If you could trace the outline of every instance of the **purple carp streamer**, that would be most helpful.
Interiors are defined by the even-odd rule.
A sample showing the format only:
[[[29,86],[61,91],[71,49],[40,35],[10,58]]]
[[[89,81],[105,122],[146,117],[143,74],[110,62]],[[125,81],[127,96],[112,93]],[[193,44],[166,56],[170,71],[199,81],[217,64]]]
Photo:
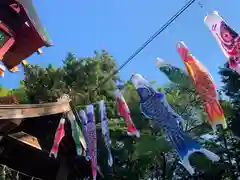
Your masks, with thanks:
[[[212,34],[215,38],[224,54],[228,59],[228,61],[229,67],[239,73],[240,73],[240,37],[238,33],[232,29],[218,13],[219,12],[215,11],[206,16],[204,20],[204,22],[208,27]]]
[[[92,105],[88,105],[86,109],[87,117],[87,132],[89,147],[89,153],[91,161],[91,165],[92,171],[93,179],[96,180],[97,174],[97,142],[96,131],[96,127],[94,113],[94,106]]]
[[[137,90],[140,97],[140,108],[142,112],[145,116],[161,125],[165,133],[168,137],[172,143],[172,144],[176,149],[180,157],[181,161],[180,163],[186,168],[190,174],[194,174],[194,170],[189,161],[189,156],[195,152],[200,152],[213,161],[217,161],[220,159],[217,155],[206,149],[201,147],[198,141],[193,140],[193,139],[185,134],[181,128],[179,124],[179,117],[181,116],[176,116],[176,113],[173,113],[174,111],[168,103],[166,99],[164,94],[155,90],[148,81],[144,79],[141,75],[135,74],[131,76],[131,80]]]
[[[90,160],[89,149],[88,137],[87,132],[87,118],[86,114],[84,110],[80,110],[79,113],[79,115],[81,119],[82,128],[83,134],[86,144],[86,160],[88,161]]]
[[[100,117],[101,122],[102,134],[104,138],[105,143],[108,153],[108,166],[111,167],[112,167],[113,163],[113,160],[111,152],[111,141],[109,133],[108,124],[108,120],[107,115],[106,108],[105,104],[103,100],[102,99],[99,103]]]

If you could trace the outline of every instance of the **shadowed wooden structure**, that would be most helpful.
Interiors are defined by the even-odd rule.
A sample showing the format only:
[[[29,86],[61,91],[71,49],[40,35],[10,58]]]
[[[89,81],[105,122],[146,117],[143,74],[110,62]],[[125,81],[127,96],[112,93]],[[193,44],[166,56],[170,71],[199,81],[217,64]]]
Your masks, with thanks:
[[[0,143],[0,163],[9,166],[9,167],[33,176],[46,180],[51,180],[55,179],[60,180],[74,179],[77,177],[81,178],[90,176],[91,172],[90,163],[86,161],[84,157],[78,157],[76,153],[76,148],[72,136],[71,127],[70,122],[65,114],[71,112],[71,108],[68,100],[60,100],[59,102],[42,104],[24,105],[0,105],[0,132],[2,136]],[[60,120],[63,116],[66,118],[65,129],[65,135],[60,144],[58,158],[56,159],[49,157],[49,153],[54,140],[54,136]],[[86,149],[85,139],[81,137],[81,141],[83,149]]]

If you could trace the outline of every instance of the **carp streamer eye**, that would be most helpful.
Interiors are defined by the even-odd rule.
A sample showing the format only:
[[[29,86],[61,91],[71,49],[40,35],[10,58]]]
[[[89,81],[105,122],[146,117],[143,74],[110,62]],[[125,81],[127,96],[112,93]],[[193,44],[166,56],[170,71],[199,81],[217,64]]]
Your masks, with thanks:
[[[229,33],[226,29],[225,32],[224,31],[222,36],[224,40],[228,42],[232,40],[232,35],[231,37],[230,31]]]
[[[230,42],[234,40],[234,39],[238,37],[238,34],[227,25],[223,22],[222,21],[220,28],[220,32],[222,39],[226,42]]]

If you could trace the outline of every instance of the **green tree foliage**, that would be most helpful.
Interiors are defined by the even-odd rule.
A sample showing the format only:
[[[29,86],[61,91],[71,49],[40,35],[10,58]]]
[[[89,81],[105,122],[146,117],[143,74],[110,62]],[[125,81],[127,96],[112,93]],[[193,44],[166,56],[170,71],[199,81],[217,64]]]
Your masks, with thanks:
[[[107,100],[110,104],[114,99],[114,91],[116,87],[115,82],[120,78],[116,75],[110,78],[108,82],[101,86],[101,82],[109,75],[109,73],[117,69],[116,64],[112,57],[105,51],[95,52],[94,57],[78,58],[72,53],[68,53],[67,57],[63,62],[63,66],[58,68],[54,68],[51,64],[46,68],[41,67],[36,65],[30,65],[25,68],[25,77],[24,81],[27,94],[31,103],[55,102],[59,97],[65,93],[69,95],[75,104],[84,105],[94,102],[101,99]],[[96,87],[100,87],[94,91],[93,91]],[[113,114],[115,112],[109,112],[109,114]]]
[[[111,72],[115,71],[117,68],[116,64],[112,56],[111,56],[105,51],[95,52],[94,57],[80,58],[76,58],[73,54],[69,53],[64,63],[63,69],[64,73],[64,81],[66,85],[67,92],[71,97],[76,104],[85,105],[95,102],[102,99],[106,101],[108,105],[108,114],[112,117],[114,113],[114,103],[115,97],[114,93],[116,88],[116,82],[120,80],[117,74],[113,76],[103,85],[100,84],[109,76]]]
[[[9,92],[9,89],[5,88],[1,85],[0,86],[0,97],[5,96],[7,96]]]
[[[63,80],[63,70],[60,68],[55,68],[51,65],[50,64],[47,68],[43,68],[37,65],[27,65],[25,68],[25,75],[24,82],[26,93],[30,102],[34,104],[48,102],[54,102],[64,93],[65,89],[65,84]]]
[[[225,117],[226,117],[229,129],[225,130],[225,135],[220,137],[219,142],[224,142],[225,146],[224,151],[225,149],[225,156],[227,153],[227,161],[228,167],[225,167],[225,169],[231,177],[235,178],[240,175],[240,163],[239,165],[240,160],[239,153],[240,149],[240,145],[239,140],[240,134],[238,128],[240,124],[239,125],[240,115],[240,102],[239,100],[240,94],[239,90],[240,86],[240,75],[235,71],[229,68],[227,64],[226,63],[224,68],[220,68],[219,74],[221,75],[223,85],[221,90],[219,91],[220,101],[225,113]]]
[[[19,102],[19,103],[24,104],[25,104],[29,103],[28,98],[28,96],[26,94],[25,87],[23,81],[20,82],[20,86],[19,88],[11,89],[6,88],[2,86],[0,86],[0,97],[9,96],[16,96]]]
[[[225,68],[221,68],[219,72],[222,78],[223,85],[222,90],[229,99],[231,104],[225,102],[225,109],[227,109],[228,115],[228,122],[229,126],[234,134],[239,137],[240,137],[240,133],[238,128],[240,124],[239,122],[240,118],[240,90],[239,92],[240,86],[240,75],[235,71],[226,67]]]
[[[24,81],[20,81],[20,87],[18,88],[13,89],[9,90],[8,95],[11,95],[16,96],[20,104],[29,104],[29,102],[28,97],[26,93],[26,89],[24,85]]]
[[[171,83],[165,89],[166,96],[168,101],[172,106],[172,107],[179,115],[183,117],[184,121],[183,122],[184,130],[187,131],[192,128],[203,123],[207,121],[207,116],[204,110],[203,104],[199,96],[196,92],[195,90],[181,86],[180,85]]]
[[[85,108],[85,105],[101,100],[105,100],[108,112],[110,134],[112,142],[112,152],[114,159],[114,164],[112,168],[107,168],[107,153],[102,136],[99,121],[98,110],[96,107],[96,116],[98,140],[98,161],[102,171],[106,179],[146,179],[150,178],[165,179],[223,179],[224,176],[231,177],[235,177],[233,173],[237,171],[236,164],[229,162],[237,159],[235,150],[239,148],[235,139],[231,138],[230,133],[226,132],[226,137],[221,135],[215,140],[201,140],[200,136],[212,131],[207,122],[207,116],[205,112],[200,98],[194,90],[171,83],[163,87],[158,87],[159,91],[164,91],[168,101],[176,112],[183,117],[184,121],[182,123],[183,129],[193,137],[200,140],[204,146],[221,156],[221,160],[218,164],[213,164],[207,160],[201,155],[194,155],[191,159],[192,164],[197,167],[198,171],[194,177],[190,176],[183,167],[176,164],[179,160],[175,151],[165,137],[158,125],[147,119],[141,113],[139,107],[139,97],[133,85],[129,82],[124,82],[123,94],[131,112],[132,119],[141,133],[141,138],[128,137],[126,134],[126,127],[124,122],[116,112],[115,97],[114,93],[116,88],[116,84],[120,79],[118,74],[112,77],[103,85],[104,79],[108,77],[110,73],[116,70],[117,66],[113,58],[105,51],[95,52],[93,57],[78,58],[73,53],[69,53],[64,61],[62,67],[55,68],[51,65],[45,68],[35,65],[30,65],[25,68],[25,74],[24,85],[20,89],[14,90],[14,94],[20,94],[32,103],[54,102],[62,95],[67,93],[77,106],[77,109]],[[223,91],[230,98],[230,102],[223,98],[219,98],[227,117],[231,123],[233,118],[233,113],[239,111],[238,104],[237,85],[232,82],[226,83],[231,80],[226,78],[225,87]],[[157,86],[153,80],[152,85]],[[237,78],[236,73],[233,77]],[[227,145],[230,148],[226,149]]]

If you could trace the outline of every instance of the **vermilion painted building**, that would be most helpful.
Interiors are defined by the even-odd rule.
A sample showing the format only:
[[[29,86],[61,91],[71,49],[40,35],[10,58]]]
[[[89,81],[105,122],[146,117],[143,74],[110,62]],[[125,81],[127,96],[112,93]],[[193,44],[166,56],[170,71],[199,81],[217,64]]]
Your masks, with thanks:
[[[38,52],[39,48],[45,46],[47,47],[52,45],[49,39],[45,30],[42,26],[39,18],[33,5],[32,0],[0,0],[0,58],[5,66],[12,72],[17,72],[17,65],[30,56],[35,52]],[[0,67],[0,73],[4,70]]]

